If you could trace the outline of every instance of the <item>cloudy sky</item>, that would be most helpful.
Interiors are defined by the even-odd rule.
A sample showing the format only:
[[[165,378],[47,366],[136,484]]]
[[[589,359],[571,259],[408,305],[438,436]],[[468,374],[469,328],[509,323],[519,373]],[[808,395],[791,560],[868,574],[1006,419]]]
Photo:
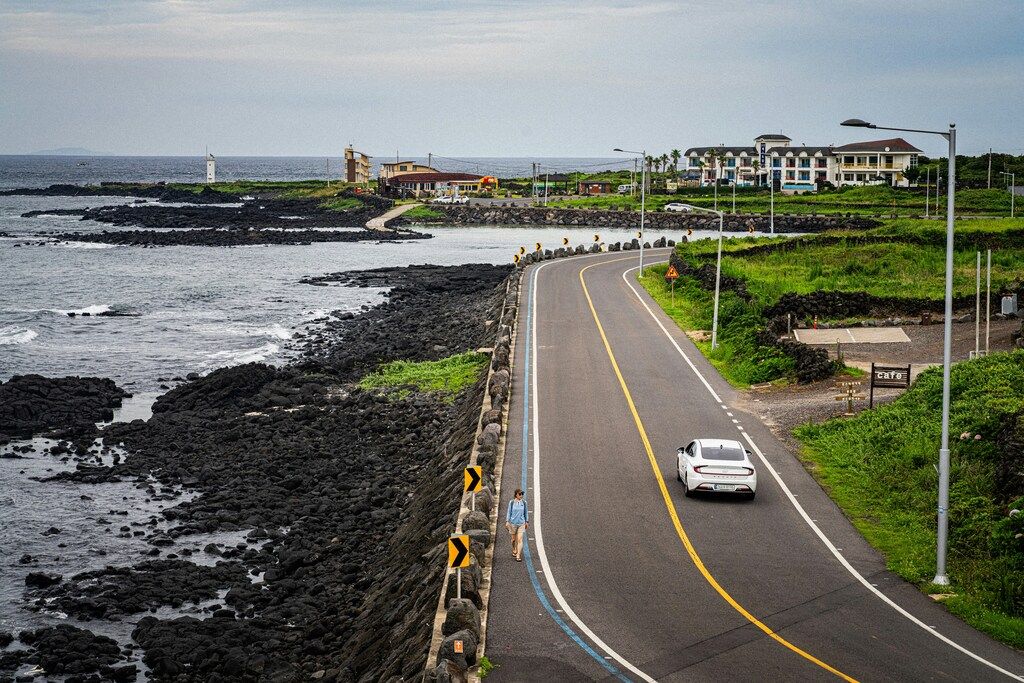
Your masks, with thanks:
[[[866,137],[835,124],[852,115],[885,124],[938,129],[956,120],[963,152],[976,154],[989,147],[1024,154],[1024,2],[1020,0],[751,0],[737,3],[720,0],[520,0],[516,2],[427,0],[209,0],[0,0],[0,154],[73,146],[120,154],[197,154],[207,145],[219,155],[338,155],[347,142],[375,155],[520,156],[607,156],[615,146],[662,151],[702,144],[749,144],[756,133],[783,131],[800,144],[842,143]],[[942,140],[909,136],[927,152],[940,152]]]

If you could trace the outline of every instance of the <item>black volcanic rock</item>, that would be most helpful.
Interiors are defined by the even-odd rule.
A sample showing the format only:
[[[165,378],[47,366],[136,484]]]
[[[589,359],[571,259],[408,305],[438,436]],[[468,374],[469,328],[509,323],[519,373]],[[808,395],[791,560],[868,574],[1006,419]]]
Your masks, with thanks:
[[[37,433],[50,429],[62,429],[82,427],[88,432],[94,431],[94,423],[112,419],[113,409],[121,405],[122,399],[131,396],[109,379],[90,377],[47,378],[37,375],[13,376],[7,383],[0,383],[0,443],[15,438],[28,438]]]

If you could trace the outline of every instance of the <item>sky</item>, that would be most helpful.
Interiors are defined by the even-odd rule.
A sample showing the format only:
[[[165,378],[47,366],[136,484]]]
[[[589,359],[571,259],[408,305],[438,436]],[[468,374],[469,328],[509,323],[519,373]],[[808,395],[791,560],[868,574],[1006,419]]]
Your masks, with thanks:
[[[784,131],[796,144],[825,145],[891,136],[837,126],[852,116],[887,125],[939,130],[956,121],[960,153],[979,154],[990,148],[1024,155],[1024,0],[742,0],[519,0],[515,2],[428,0],[0,0],[0,155],[63,147],[83,147],[109,154],[190,155],[209,150],[219,155],[339,156],[346,143],[375,156],[612,156],[614,146],[658,153],[695,146],[752,144],[754,135]],[[928,154],[944,154],[944,140],[932,135],[904,136]]]

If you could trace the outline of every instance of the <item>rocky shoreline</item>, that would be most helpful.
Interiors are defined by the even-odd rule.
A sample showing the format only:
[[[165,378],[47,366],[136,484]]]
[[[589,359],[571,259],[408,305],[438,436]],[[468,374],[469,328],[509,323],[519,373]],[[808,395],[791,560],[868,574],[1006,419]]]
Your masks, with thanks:
[[[315,243],[325,243],[369,241],[400,241],[432,238],[431,234],[407,230],[380,230],[364,229],[352,230],[260,229],[240,228],[234,229],[131,230],[121,231],[105,231],[98,233],[60,233],[39,235],[62,242],[81,242],[129,246],[155,247],[172,246],[209,246],[220,247],[266,245],[307,245]]]
[[[164,530],[146,524],[121,526],[121,534],[143,534],[148,548],[134,565],[64,576],[37,576],[27,581],[26,597],[33,609],[59,608],[81,620],[119,620],[141,612],[190,603],[205,604],[201,617],[142,617],[132,634],[153,680],[303,680],[348,681],[414,677],[424,670],[433,616],[444,573],[443,550],[457,513],[461,470],[470,454],[484,388],[484,378],[450,402],[431,394],[359,389],[353,382],[380,363],[395,359],[431,360],[492,344],[510,267],[475,265],[379,270],[329,275],[320,284],[393,285],[386,302],[357,316],[341,316],[312,338],[301,360],[280,369],[257,363],[221,369],[172,389],[157,400],[150,420],[111,424],[100,432],[107,447],[121,445],[130,455],[107,466],[82,466],[53,478],[88,493],[90,484],[112,481],[138,482],[174,502],[163,510]],[[134,680],[139,672],[116,642],[83,629],[64,625],[17,634],[23,649],[0,649],[0,678],[34,662],[51,675],[75,674],[77,680]],[[191,563],[185,541],[195,533],[234,532],[246,536],[238,545],[206,549],[213,563]],[[0,648],[15,637],[0,632]],[[199,494],[196,498],[179,494],[184,488]]]

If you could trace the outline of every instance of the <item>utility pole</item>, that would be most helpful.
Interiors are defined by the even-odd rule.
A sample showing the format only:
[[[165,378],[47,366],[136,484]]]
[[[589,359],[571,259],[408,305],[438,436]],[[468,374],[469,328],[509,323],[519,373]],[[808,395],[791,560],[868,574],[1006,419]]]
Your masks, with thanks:
[[[988,155],[988,172],[987,189],[991,189],[992,162],[992,148],[990,148]]]
[[[536,186],[537,164],[536,162],[532,162],[531,165],[532,169],[531,178],[531,193],[532,203],[536,203]]]
[[[929,214],[930,185],[930,167],[926,167],[926,195],[925,214],[925,218],[928,218]]]
[[[432,153],[428,153],[428,167],[432,167]]]

